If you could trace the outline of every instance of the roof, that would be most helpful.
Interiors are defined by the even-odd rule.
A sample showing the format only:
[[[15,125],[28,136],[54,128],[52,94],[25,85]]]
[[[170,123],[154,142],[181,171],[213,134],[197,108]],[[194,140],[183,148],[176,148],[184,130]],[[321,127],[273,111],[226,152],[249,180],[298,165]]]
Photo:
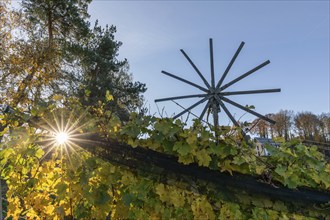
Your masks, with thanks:
[[[272,139],[266,138],[254,138],[255,141],[261,143],[261,144],[270,143],[270,144],[275,143]]]

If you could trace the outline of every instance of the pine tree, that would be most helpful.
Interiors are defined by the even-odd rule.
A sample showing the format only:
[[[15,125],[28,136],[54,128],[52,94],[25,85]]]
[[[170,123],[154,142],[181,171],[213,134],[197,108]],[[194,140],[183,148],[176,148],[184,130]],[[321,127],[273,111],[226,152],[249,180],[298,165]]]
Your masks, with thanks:
[[[128,113],[141,106],[143,101],[140,94],[146,91],[145,84],[138,82],[133,82],[132,77],[128,72],[128,64],[127,60],[119,61],[117,58],[119,48],[122,43],[114,40],[114,34],[117,29],[113,26],[107,26],[104,29],[98,25],[97,20],[95,25],[87,42],[79,47],[80,62],[83,70],[82,79],[80,83],[79,89],[77,94],[80,98],[84,105],[91,106],[97,105],[98,101],[106,102],[106,109],[117,113],[120,118],[125,121],[128,120]],[[107,102],[106,94],[110,94],[116,99],[112,102]]]

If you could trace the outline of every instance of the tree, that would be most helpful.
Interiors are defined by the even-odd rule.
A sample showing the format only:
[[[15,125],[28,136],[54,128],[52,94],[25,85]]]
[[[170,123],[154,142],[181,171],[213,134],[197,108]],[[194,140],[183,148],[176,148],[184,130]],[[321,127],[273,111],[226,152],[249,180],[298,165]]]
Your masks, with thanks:
[[[299,114],[298,112],[294,119],[296,129],[297,129],[299,135],[305,139],[310,140],[316,140],[317,136],[318,138],[320,133],[319,126],[320,128],[320,122],[317,116],[314,114],[310,112],[300,112]]]
[[[0,2],[0,37],[1,41],[0,54],[0,59],[4,59],[5,52],[8,48],[8,40],[11,38],[10,33],[10,29],[12,25],[11,23],[12,19],[12,17],[10,13],[10,10],[8,10],[8,1],[10,0],[5,0]],[[3,64],[3,62],[0,63]]]
[[[22,2],[23,11],[13,11],[17,18],[15,22],[15,28],[10,34],[14,35],[9,43],[10,50],[6,50],[5,59],[2,60],[3,64],[1,79],[1,88],[7,93],[4,94],[5,100],[8,103],[14,108],[18,106],[27,110],[35,103],[42,101],[46,101],[53,95],[58,92],[57,86],[62,79],[68,80],[68,77],[62,70],[66,55],[65,45],[69,42],[73,42],[81,37],[81,32],[88,32],[88,23],[84,21],[87,10],[86,1],[55,1],[29,1],[27,0]]]
[[[259,137],[266,138],[268,138],[269,130],[269,122],[267,122],[263,120],[259,119],[255,119],[252,123],[252,127],[253,126],[251,130],[252,133],[260,135],[259,136]]]
[[[330,113],[322,113],[322,114],[318,116],[320,123],[320,131],[322,135],[323,142],[329,142],[330,140]]]
[[[121,61],[117,60],[118,50],[122,43],[114,40],[114,33],[116,32],[116,28],[112,26],[102,29],[96,20],[94,28],[86,42],[76,49],[78,54],[83,71],[79,85],[79,89],[77,95],[86,106],[96,106],[99,101],[106,102],[108,98],[106,95],[110,94],[115,98],[115,102],[107,102],[105,109],[107,109],[117,113],[122,120],[127,121],[129,116],[129,112],[136,110],[136,108],[141,106],[143,101],[142,97],[140,94],[146,91],[145,84],[132,81],[132,76],[128,74],[128,65],[127,60]]]
[[[48,88],[46,88],[48,96],[59,95],[59,94],[65,97],[71,96],[73,92],[77,90],[78,82],[81,75],[81,69],[77,55],[73,49],[77,47],[90,36],[90,25],[88,21],[89,15],[87,11],[90,0],[71,0],[67,1],[63,0],[45,0],[22,0],[22,7],[24,10],[24,15],[28,24],[28,32],[31,39],[37,39],[43,41],[44,47],[51,55],[52,61],[50,65],[56,65],[52,70],[51,76],[55,76],[49,82]]]
[[[70,0],[66,1],[62,0],[22,0],[22,6],[26,14],[30,24],[34,28],[29,32],[39,38],[46,38],[48,42],[49,47],[53,47],[55,42],[58,46],[58,44],[62,44],[65,42],[74,42],[81,37],[86,36],[89,31],[89,24],[86,20],[89,16],[88,12],[87,14],[88,5],[92,0]]]
[[[13,12],[17,18],[15,22],[16,28],[13,32],[21,32],[20,36],[15,36],[6,45],[2,44],[0,50],[4,55],[1,61],[1,95],[2,101],[7,103],[14,108],[19,107],[27,111],[31,111],[32,106],[36,107],[39,103],[52,102],[54,98],[64,104],[69,97],[77,96],[89,106],[94,106],[100,101],[104,101],[106,96],[111,94],[114,98],[115,102],[108,102],[106,108],[110,109],[122,119],[127,120],[129,111],[135,110],[142,105],[143,99],[141,93],[146,91],[145,85],[139,82],[134,82],[128,71],[128,64],[126,60],[122,61],[117,60],[118,51],[121,43],[114,39],[115,27],[113,26],[103,29],[96,23],[93,29],[90,29],[87,10],[89,0],[56,0],[23,0],[22,5],[22,11]],[[7,29],[1,28],[2,36],[8,33]],[[6,49],[11,46],[10,50]]]
[[[277,122],[273,125],[271,125],[271,126],[278,137],[284,137],[286,141],[289,140],[292,123],[293,111],[285,110],[280,110],[278,113],[274,114],[272,118],[272,119]]]

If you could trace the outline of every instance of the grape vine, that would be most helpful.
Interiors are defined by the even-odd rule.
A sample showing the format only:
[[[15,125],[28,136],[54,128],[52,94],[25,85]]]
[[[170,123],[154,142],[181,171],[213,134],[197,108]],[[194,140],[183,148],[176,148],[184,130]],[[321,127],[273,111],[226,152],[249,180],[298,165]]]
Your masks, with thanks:
[[[106,161],[80,148],[67,149],[66,153],[61,148],[54,148],[50,153],[43,149],[42,132],[31,123],[23,123],[22,118],[5,115],[0,122],[12,124],[2,133],[8,135],[1,144],[0,159],[1,178],[6,181],[7,188],[5,206],[7,218],[54,219],[130,219],[275,219],[308,219],[329,218],[329,204],[303,206],[298,200],[295,204],[270,198],[265,195],[252,195],[242,190],[230,187],[223,188],[205,181],[185,176],[166,174],[156,175],[137,169],[129,169],[124,166]],[[89,125],[79,131],[85,133],[90,131],[102,133],[107,139],[111,138],[123,143],[127,143],[134,148],[138,146],[176,157],[179,163],[186,165],[194,163],[214,171],[234,174],[239,173],[255,176],[274,187],[283,186],[298,190],[302,187],[328,192],[330,185],[330,166],[314,146],[310,148],[296,142],[284,143],[278,148],[268,147],[271,157],[257,157],[254,148],[245,143],[237,130],[227,127],[222,127],[220,137],[215,137],[212,129],[204,126],[197,121],[189,128],[179,120],[143,116],[133,113],[129,122],[120,125],[117,118],[102,110],[102,104],[97,108],[93,109],[86,114],[84,121],[90,121]],[[83,111],[83,106],[75,105]]]

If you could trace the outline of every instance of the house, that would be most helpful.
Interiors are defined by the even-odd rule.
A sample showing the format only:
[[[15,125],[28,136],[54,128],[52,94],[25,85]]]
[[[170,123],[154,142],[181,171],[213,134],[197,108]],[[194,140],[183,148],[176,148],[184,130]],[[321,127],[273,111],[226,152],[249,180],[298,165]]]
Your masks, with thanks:
[[[280,145],[280,144],[275,142],[271,139],[267,138],[254,138],[254,140],[256,147],[257,155],[260,156],[268,156],[270,155],[266,148],[265,149],[265,145],[270,145],[275,147],[279,147]]]

